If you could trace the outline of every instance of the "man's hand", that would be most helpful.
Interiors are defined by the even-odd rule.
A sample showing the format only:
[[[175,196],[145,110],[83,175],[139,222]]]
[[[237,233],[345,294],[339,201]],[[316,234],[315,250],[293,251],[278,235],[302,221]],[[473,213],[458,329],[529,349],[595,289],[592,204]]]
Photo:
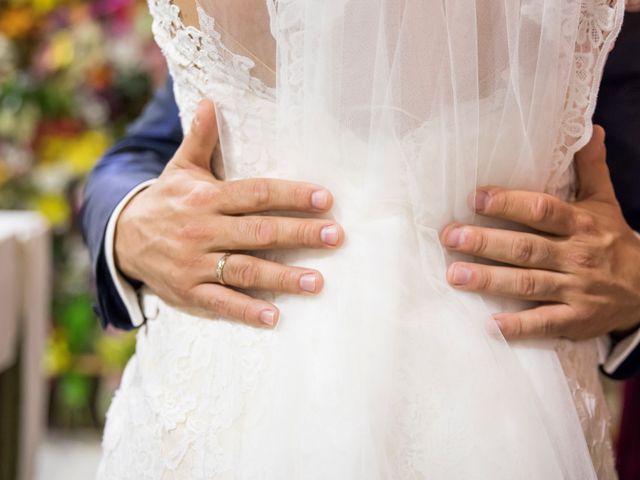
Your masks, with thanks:
[[[473,200],[475,210],[481,215],[503,219],[530,227],[539,233],[522,233],[506,230],[451,224],[442,231],[441,240],[448,249],[496,261],[507,265],[491,266],[462,262],[452,264],[446,274],[450,285],[465,290],[540,302],[536,308],[515,313],[500,313],[494,316],[505,337],[512,338],[559,336],[575,339],[591,338],[612,332],[624,332],[640,325],[640,241],[624,220],[612,186],[607,166],[603,130],[596,125],[591,141],[575,158],[579,182],[579,191],[576,203],[567,203],[549,195],[523,191],[512,191],[497,187],[482,187],[475,194]]]
[[[190,132],[157,181],[134,197],[121,213],[117,223],[115,239],[116,266],[129,277],[141,281],[167,302],[185,308],[193,308],[211,315],[239,320],[254,326],[271,327],[277,323],[278,311],[275,306],[219,284],[215,266],[225,252],[290,248],[306,248],[331,249],[339,247],[345,237],[341,227],[330,220],[255,215],[267,211],[327,212],[332,206],[332,196],[326,189],[312,184],[264,179],[221,182],[212,175],[210,165],[213,150],[218,140],[213,103],[204,100],[199,106]],[[315,270],[290,267],[243,254],[235,254],[229,257],[224,269],[224,283],[231,287],[303,294],[316,294],[323,288],[323,277]]]

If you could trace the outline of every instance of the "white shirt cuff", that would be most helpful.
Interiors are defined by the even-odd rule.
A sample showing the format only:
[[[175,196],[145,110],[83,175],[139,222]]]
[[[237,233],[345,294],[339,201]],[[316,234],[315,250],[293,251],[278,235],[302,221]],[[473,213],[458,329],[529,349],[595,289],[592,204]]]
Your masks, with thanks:
[[[105,234],[104,251],[106,261],[110,275],[118,293],[124,304],[129,315],[131,322],[134,327],[140,327],[144,322],[144,318],[138,293],[119,271],[115,264],[114,246],[116,226],[119,217],[124,208],[135,195],[152,184],[156,179],[153,179],[142,183],[131,190],[120,202],[116,207],[110,217]]]
[[[635,333],[630,335],[619,342],[616,345],[610,353],[606,361],[603,366],[603,368],[606,373],[613,374],[627,358],[636,348],[640,348],[640,328]]]

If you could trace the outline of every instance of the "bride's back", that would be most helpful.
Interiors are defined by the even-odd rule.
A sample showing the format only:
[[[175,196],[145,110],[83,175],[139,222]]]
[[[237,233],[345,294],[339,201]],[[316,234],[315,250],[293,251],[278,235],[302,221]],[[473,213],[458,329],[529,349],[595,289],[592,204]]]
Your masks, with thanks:
[[[329,188],[336,198],[333,213],[346,230],[348,240],[340,251],[281,253],[283,262],[322,270],[327,282],[319,297],[277,296],[281,319],[276,331],[259,331],[243,325],[200,319],[158,300],[160,313],[138,337],[138,352],[109,416],[111,426],[105,435],[105,472],[118,467],[120,457],[132,469],[116,479],[135,476],[136,465],[126,459],[138,451],[151,465],[140,464],[138,478],[148,478],[377,479],[394,478],[593,479],[613,476],[602,392],[597,384],[595,345],[558,342],[509,346],[491,325],[491,312],[519,305],[452,290],[443,275],[451,258],[437,240],[440,227],[453,220],[474,221],[466,200],[479,182],[570,194],[572,154],[589,135],[591,113],[602,65],[620,24],[622,6],[608,0],[206,0],[149,0],[156,37],[168,60],[185,130],[202,96],[215,101],[227,177],[276,176],[316,182]]]

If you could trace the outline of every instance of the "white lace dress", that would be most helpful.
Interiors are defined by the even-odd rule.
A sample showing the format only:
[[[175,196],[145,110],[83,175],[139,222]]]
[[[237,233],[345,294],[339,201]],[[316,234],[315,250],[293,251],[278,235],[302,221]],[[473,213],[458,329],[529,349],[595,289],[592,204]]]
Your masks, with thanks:
[[[235,323],[198,318],[173,308],[148,292],[143,296],[143,308],[147,322],[138,332],[136,353],[129,363],[108,414],[103,443],[104,455],[99,471],[99,479],[281,479],[270,471],[257,452],[270,450],[271,445],[255,444],[248,432],[259,431],[264,418],[269,416],[269,403],[262,398],[264,383],[273,373],[273,356],[279,330],[258,330]],[[199,100],[207,95],[216,101],[222,134],[229,133],[225,153],[226,176],[230,178],[278,177],[271,141],[274,135],[274,91],[252,75],[253,61],[226,50],[219,37],[184,24],[178,7],[169,0],[149,0],[155,38],[166,56],[172,74],[183,126],[187,131]],[[621,7],[611,0],[583,0],[580,24],[564,118],[556,149],[556,159],[546,190],[567,199],[573,194],[574,175],[569,163],[581,131],[588,129],[603,64],[621,22]],[[577,343],[560,340],[539,347],[556,351],[560,358],[598,478],[615,479],[609,428],[609,418],[598,376],[598,353],[596,341]],[[441,445],[421,445],[420,430],[428,430],[438,417],[421,410],[418,395],[412,401],[412,416],[395,425],[394,443],[387,478],[444,478],[426,474],[424,465],[437,459],[446,466],[447,478],[460,478],[457,463],[471,462],[464,451],[456,451],[455,440],[443,437]],[[292,458],[290,462],[317,461],[315,478],[329,478],[331,459],[314,459],[311,445],[303,458]],[[309,365],[310,374],[321,376],[336,366],[329,360],[326,366]],[[531,478],[506,472],[494,478]],[[424,450],[439,451],[437,457],[428,457]],[[477,445],[477,455],[492,455]],[[374,478],[347,474],[343,478]],[[463,478],[485,478],[480,474]],[[292,472],[288,478],[302,478]]]

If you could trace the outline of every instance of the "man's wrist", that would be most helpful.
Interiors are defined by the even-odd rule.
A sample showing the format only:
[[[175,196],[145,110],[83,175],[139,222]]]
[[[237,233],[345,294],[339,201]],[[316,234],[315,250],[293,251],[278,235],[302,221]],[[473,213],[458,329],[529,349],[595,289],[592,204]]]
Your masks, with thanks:
[[[115,248],[116,226],[122,212],[131,199],[140,192],[152,184],[156,180],[150,180],[140,184],[131,190],[121,201],[116,207],[110,217],[105,234],[104,247],[104,255],[110,276],[118,294],[125,306],[134,327],[140,326],[144,320],[137,292],[142,284],[134,280],[134,281],[116,266],[115,255]]]
[[[137,278],[134,265],[129,264],[129,261],[134,261],[127,254],[122,237],[122,227],[125,223],[127,210],[130,206],[135,197],[154,183],[155,179],[143,183],[131,190],[115,209],[110,222],[112,228],[111,236],[112,242],[109,254],[112,258],[114,266],[123,277],[135,288],[140,288],[143,283],[141,279]],[[112,226],[111,221],[114,221]]]

